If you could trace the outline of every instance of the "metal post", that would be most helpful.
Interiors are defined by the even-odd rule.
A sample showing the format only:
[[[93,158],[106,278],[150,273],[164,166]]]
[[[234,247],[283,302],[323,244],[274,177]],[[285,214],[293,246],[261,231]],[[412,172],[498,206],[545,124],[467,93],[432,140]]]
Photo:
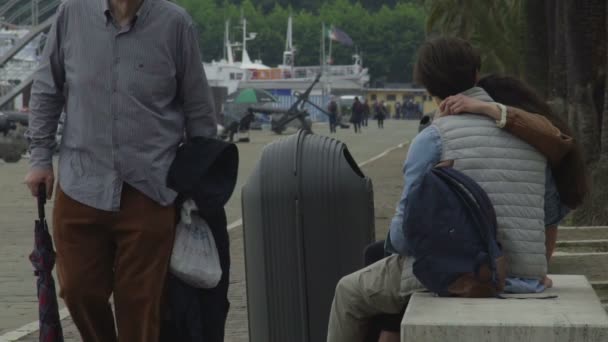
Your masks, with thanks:
[[[326,80],[326,56],[325,45],[326,29],[324,21],[322,25],[321,44],[321,71],[323,79]],[[323,81],[322,84],[322,96],[325,101],[326,96],[327,96],[325,83]]]
[[[325,69],[326,57],[325,45],[325,40],[326,32],[325,23],[322,24],[321,44],[321,58],[320,63],[322,72],[324,73]]]
[[[31,8],[32,14],[31,23],[33,27],[37,26],[39,23],[39,0],[32,0],[31,3]]]
[[[333,61],[332,60],[332,56],[333,40],[331,37],[329,40],[329,51],[328,62],[330,68],[333,63],[334,62],[330,63],[329,62]]]
[[[245,17],[244,16],[242,20],[243,30],[243,55],[245,54],[247,47],[247,21]],[[244,62],[244,60],[241,61]]]

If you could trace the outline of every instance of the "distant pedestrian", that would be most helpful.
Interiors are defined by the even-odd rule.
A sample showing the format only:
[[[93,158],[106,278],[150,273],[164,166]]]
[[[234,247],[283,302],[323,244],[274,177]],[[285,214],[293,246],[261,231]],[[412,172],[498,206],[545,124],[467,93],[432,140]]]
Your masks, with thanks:
[[[401,114],[402,106],[400,102],[396,102],[395,105],[395,117],[396,119],[400,119],[401,118]]]
[[[404,118],[409,119],[416,119],[420,118],[418,105],[415,103],[411,99],[405,104],[404,105]]]
[[[378,128],[383,128],[383,124],[386,117],[387,111],[387,110],[383,100],[376,106],[375,111],[375,117],[377,121],[378,125]]]
[[[239,137],[238,141],[241,142],[250,142],[249,132],[250,132],[251,123],[255,120],[255,116],[252,110],[248,108],[247,112],[244,117],[240,120],[239,125],[238,131],[239,133]]]
[[[338,116],[338,106],[335,100],[335,96],[332,96],[330,102],[328,106],[329,116],[329,121],[330,133],[336,133],[336,129]]]
[[[363,105],[363,110],[362,125],[363,127],[367,127],[368,125],[368,118],[369,120],[371,110],[367,99],[365,99]]]
[[[356,96],[352,108],[351,113],[351,117],[350,122],[353,124],[355,133],[361,133],[361,124],[363,117],[363,106],[359,100]]]
[[[226,129],[227,133],[228,131],[228,136],[229,142],[233,142],[234,141],[234,137],[238,132],[239,126],[239,122],[235,121],[233,121]]]

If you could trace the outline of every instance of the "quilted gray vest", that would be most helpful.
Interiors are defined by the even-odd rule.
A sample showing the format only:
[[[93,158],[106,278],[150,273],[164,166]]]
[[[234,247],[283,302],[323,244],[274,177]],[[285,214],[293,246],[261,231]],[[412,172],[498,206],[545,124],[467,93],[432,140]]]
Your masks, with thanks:
[[[546,159],[530,145],[497,127],[494,120],[477,115],[459,115],[436,119],[433,124],[440,133],[443,148],[441,160],[454,160],[454,168],[474,179],[486,191],[494,206],[497,215],[498,227],[497,239],[502,245],[507,260],[508,275],[514,277],[541,278],[546,275],[547,267],[545,252],[544,204]],[[492,100],[483,89],[476,87],[462,93],[490,103]]]

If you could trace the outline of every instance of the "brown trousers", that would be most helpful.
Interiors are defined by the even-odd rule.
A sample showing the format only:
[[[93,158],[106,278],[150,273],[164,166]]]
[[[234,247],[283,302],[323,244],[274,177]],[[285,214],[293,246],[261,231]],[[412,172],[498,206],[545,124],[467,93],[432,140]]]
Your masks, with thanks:
[[[155,342],[159,339],[161,299],[174,239],[174,207],[163,207],[128,185],[124,183],[121,199],[121,208],[119,212],[107,212],[84,205],[70,198],[57,187],[53,218],[53,233],[57,251],[57,271],[60,288],[60,295],[64,300],[84,342]],[[113,315],[109,300],[112,294],[114,303],[117,327],[115,327]]]

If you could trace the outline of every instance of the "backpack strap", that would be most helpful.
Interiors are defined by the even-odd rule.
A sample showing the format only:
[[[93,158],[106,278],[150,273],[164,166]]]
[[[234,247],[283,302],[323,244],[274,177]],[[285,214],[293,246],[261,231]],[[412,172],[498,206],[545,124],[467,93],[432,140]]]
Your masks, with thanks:
[[[479,219],[480,223],[490,227],[495,230],[497,227],[496,214],[489,198],[483,189],[473,180],[460,172],[450,168],[437,168],[432,170],[438,176],[456,187],[453,188],[463,195],[463,198],[467,204],[477,207],[480,210],[473,210],[474,213],[478,213],[483,216]],[[480,232],[484,238],[488,237],[485,230]]]
[[[491,251],[496,247],[489,243],[494,240],[500,249],[500,244],[497,239],[498,226],[496,213],[492,202],[486,192],[478,183],[463,173],[451,168],[443,168],[442,171],[463,185],[470,193],[474,198],[477,205],[479,206],[481,214],[485,218],[484,223],[490,228],[481,232],[488,243],[489,250]],[[485,236],[486,232],[490,232],[491,236]]]
[[[453,185],[453,188],[462,199],[469,209],[471,213],[480,234],[486,243],[488,248],[489,253],[495,250],[491,242],[495,239],[495,234],[497,226],[496,217],[493,207],[489,198],[483,189],[473,180],[460,172],[450,168],[436,168],[432,171],[445,181]],[[497,266],[494,256],[490,253],[489,258],[493,281],[497,282],[496,276]]]
[[[496,216],[493,205],[486,192],[481,188],[479,184],[469,177],[462,173],[452,168],[441,168],[439,170],[458,182],[464,186],[471,194],[487,220],[493,228],[497,228],[497,223]]]
[[[497,220],[493,205],[486,192],[480,187],[478,183],[462,173],[454,169],[448,167],[435,169],[438,176],[454,185],[462,193],[464,193],[463,198],[468,205],[471,211],[480,215],[478,228],[482,237],[488,244],[489,253],[495,248],[491,245],[491,241],[496,241],[497,227]],[[484,229],[485,226],[489,229]]]

